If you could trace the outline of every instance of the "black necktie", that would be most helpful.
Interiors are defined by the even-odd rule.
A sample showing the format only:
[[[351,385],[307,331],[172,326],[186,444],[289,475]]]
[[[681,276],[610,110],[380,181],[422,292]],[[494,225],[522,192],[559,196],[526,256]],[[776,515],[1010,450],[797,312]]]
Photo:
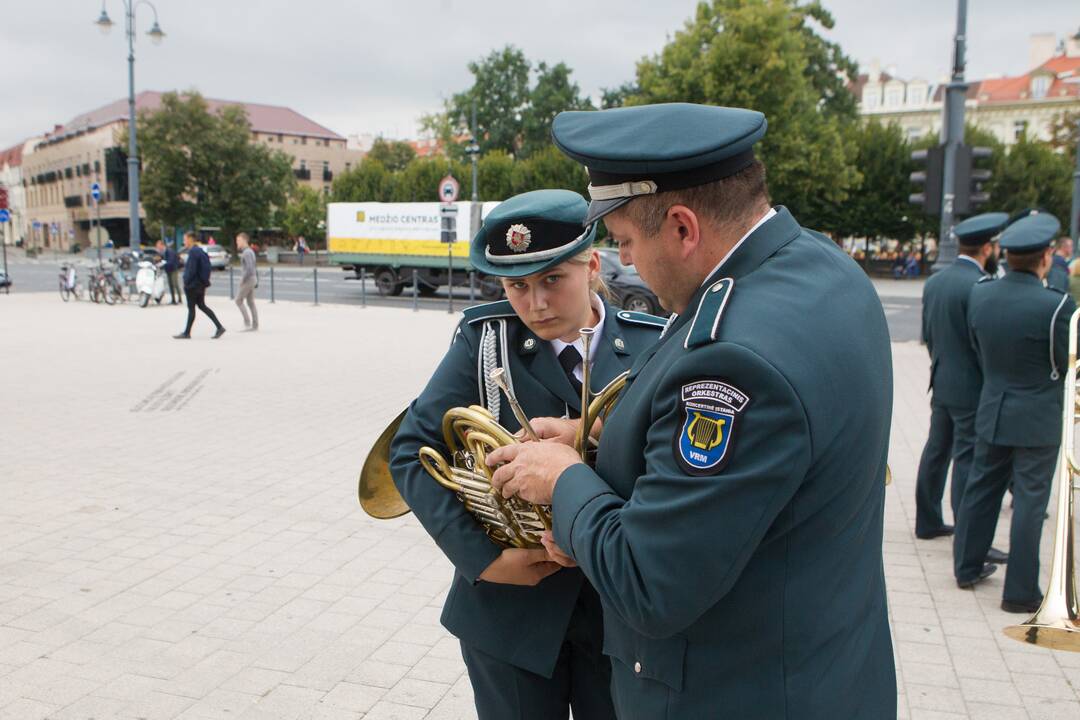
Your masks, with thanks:
[[[579,396],[582,389],[582,383],[574,376],[574,370],[582,361],[582,356],[574,345],[567,345],[558,355],[558,361],[566,374],[571,385]]]

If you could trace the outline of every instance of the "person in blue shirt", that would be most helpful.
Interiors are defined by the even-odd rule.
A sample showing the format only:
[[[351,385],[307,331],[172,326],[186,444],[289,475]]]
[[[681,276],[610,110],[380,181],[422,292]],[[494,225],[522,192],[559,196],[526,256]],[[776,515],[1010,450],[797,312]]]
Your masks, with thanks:
[[[200,309],[214,324],[216,329],[213,339],[218,339],[225,333],[225,329],[211,309],[205,303],[205,293],[210,284],[211,266],[207,253],[198,245],[196,233],[188,232],[184,234],[184,244],[188,251],[188,255],[184,268],[183,280],[188,312],[186,325],[184,331],[172,337],[179,339],[190,339],[190,334],[194,321],[196,308]]]
[[[460,640],[480,720],[528,719],[553,720],[566,718],[570,709],[579,720],[614,720],[610,691],[610,666],[603,655],[603,623],[599,598],[579,569],[553,563],[545,548],[500,548],[454,494],[436,483],[419,464],[418,451],[426,445],[448,454],[441,427],[447,409],[483,404],[511,433],[521,429],[505,398],[488,378],[492,369],[503,368],[526,416],[580,416],[583,355],[580,328],[595,328],[590,357],[593,390],[606,386],[654,343],[664,323],[662,319],[613,307],[600,297],[600,259],[593,247],[595,223],[583,228],[588,203],[578,194],[567,190],[541,190],[514,196],[491,211],[471,243],[470,261],[481,272],[501,278],[508,299],[467,309],[447,353],[421,394],[412,404],[390,447],[390,468],[395,485],[430,536],[456,568],[443,610],[441,623]]]

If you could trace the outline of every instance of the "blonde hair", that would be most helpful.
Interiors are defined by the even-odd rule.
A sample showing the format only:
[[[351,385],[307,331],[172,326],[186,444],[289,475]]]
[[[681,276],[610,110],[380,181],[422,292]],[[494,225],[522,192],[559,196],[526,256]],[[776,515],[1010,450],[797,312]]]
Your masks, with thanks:
[[[601,270],[597,275],[590,283],[590,289],[599,295],[604,300],[612,300],[612,293],[603,278],[602,268],[603,266],[601,261]],[[591,246],[586,249],[573,256],[566,261],[573,264],[587,265],[590,262],[594,254],[599,254],[599,252],[595,247]]]

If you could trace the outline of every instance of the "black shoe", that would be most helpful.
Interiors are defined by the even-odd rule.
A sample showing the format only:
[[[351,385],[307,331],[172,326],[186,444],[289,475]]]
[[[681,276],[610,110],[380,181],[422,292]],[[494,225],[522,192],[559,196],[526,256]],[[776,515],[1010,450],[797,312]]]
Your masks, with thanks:
[[[181,334],[174,335],[173,338],[176,339],[189,339],[191,338],[190,334],[186,333],[179,333]]]
[[[224,327],[218,327],[218,328],[215,333],[212,337],[212,339],[217,339],[221,337],[226,331]]]
[[[952,536],[954,533],[954,526],[950,525],[944,525],[937,529],[922,533],[916,532],[916,537],[919,539],[933,539],[939,537],[943,537]]]
[[[986,556],[985,560],[987,563],[1000,564],[1006,564],[1008,561],[1008,554],[1001,551],[995,548],[991,547]]]
[[[1041,600],[1030,603],[1019,603],[1003,600],[1000,608],[1006,612],[1013,613],[1033,614],[1038,610],[1041,605]]]
[[[976,579],[966,580],[957,580],[957,586],[962,589],[966,589],[974,587],[979,582],[994,574],[997,570],[997,565],[988,563],[984,563],[981,571]]]

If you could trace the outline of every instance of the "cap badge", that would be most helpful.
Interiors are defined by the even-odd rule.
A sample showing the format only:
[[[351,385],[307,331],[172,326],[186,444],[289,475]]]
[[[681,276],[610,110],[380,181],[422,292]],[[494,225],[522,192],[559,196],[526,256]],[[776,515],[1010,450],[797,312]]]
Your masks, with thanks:
[[[534,348],[537,342],[532,338],[527,338],[522,345],[525,350],[530,350]]]
[[[614,342],[614,346],[619,350],[623,350],[625,348],[625,344],[622,338],[615,338]]]
[[[531,231],[523,224],[514,224],[509,227],[506,234],[506,241],[508,246],[513,252],[518,253],[524,252],[531,243]]]

